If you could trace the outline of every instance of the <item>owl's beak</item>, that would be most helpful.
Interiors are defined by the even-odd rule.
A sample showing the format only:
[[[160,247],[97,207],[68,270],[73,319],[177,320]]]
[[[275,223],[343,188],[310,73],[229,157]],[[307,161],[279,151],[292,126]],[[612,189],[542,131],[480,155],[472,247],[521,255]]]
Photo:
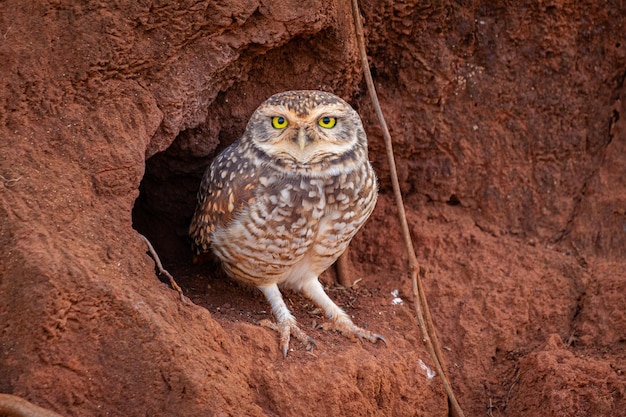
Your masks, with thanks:
[[[308,141],[308,139],[304,128],[300,128],[298,132],[297,142],[299,147],[301,151],[304,151],[304,149]]]

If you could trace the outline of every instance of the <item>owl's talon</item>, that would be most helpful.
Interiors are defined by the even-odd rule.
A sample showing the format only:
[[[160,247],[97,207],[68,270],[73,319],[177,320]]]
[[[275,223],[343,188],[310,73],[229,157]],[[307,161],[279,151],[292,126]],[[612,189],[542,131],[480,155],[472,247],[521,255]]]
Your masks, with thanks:
[[[364,344],[366,340],[374,344],[381,340],[386,346],[387,342],[385,338],[381,335],[373,333],[364,329],[356,327],[359,330],[354,331],[354,335]]]
[[[387,342],[384,336],[374,333],[368,331],[364,329],[357,327],[358,331],[357,329],[354,334],[355,334],[363,344],[365,340],[366,340],[372,343],[375,343],[380,340],[381,341],[387,346]]]
[[[317,345],[316,341],[312,338],[309,337],[309,339],[306,345],[306,350],[309,351],[313,351],[317,346]]]
[[[380,340],[387,346],[387,341],[385,337],[379,334],[374,333],[353,324],[351,320],[346,317],[340,317],[334,321],[323,325],[323,329],[328,330],[334,330],[339,332],[345,336],[353,339],[356,338],[363,344],[366,340],[372,343],[375,343]]]
[[[258,322],[258,324],[264,327],[266,327],[279,332],[277,324],[271,321],[267,319],[263,319]]]
[[[274,323],[269,320],[265,319],[259,322],[260,325],[278,331],[280,340],[279,346],[285,358],[288,355],[290,339],[292,334],[294,336],[304,344],[307,351],[312,351],[317,345],[316,341],[299,328],[295,322],[285,321],[281,323]]]

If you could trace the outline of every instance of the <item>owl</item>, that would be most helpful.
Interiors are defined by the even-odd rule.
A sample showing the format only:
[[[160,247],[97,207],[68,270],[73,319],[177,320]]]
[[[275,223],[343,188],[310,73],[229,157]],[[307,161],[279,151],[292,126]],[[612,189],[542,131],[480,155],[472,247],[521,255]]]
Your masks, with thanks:
[[[252,115],[242,136],[214,159],[204,175],[198,194],[198,202],[189,231],[196,256],[211,250],[220,261],[227,274],[235,280],[257,287],[271,305],[276,321],[262,320],[263,324],[278,331],[282,355],[287,355],[291,336],[297,337],[310,350],[316,342],[302,330],[283,300],[279,287],[300,292],[323,310],[329,321],[324,327],[361,340],[386,342],[383,337],[355,325],[346,313],[331,300],[318,279],[319,275],[333,264],[346,249],[352,238],[369,217],[377,202],[377,179],[368,159],[367,139],[359,116],[351,106],[336,96],[325,91],[285,91],[272,96],[259,106]]]

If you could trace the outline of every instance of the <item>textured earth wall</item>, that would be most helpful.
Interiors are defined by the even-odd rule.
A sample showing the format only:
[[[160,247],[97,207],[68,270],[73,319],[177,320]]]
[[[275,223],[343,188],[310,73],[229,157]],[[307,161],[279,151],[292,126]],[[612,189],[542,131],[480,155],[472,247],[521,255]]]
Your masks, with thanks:
[[[154,2],[140,1],[4,1],[0,10],[0,392],[16,394],[68,416],[216,416],[235,415],[268,416],[345,415],[448,416],[448,404],[417,329],[381,135],[362,80],[349,3],[318,0]],[[434,318],[444,348],[449,376],[467,416],[626,416],[626,96],[626,6],[621,2],[409,2],[362,1],[361,5],[374,80],[394,141],[401,184]],[[311,354],[295,343],[287,359],[281,358],[275,333],[256,324],[271,313],[260,293],[233,284],[213,265],[192,265],[186,234],[202,172],[218,152],[239,136],[254,108],[275,91],[305,88],[336,92],[359,110],[370,139],[370,155],[381,181],[381,196],[376,212],[352,244],[350,263],[355,286],[338,288],[331,272],[322,277],[330,294],[360,324],[385,335],[390,345],[362,345],[318,328],[324,318],[307,300],[287,293],[288,304],[319,345]],[[138,232],[147,235],[194,304],[185,306],[170,287],[160,280]],[[405,303],[392,304],[394,289]]]

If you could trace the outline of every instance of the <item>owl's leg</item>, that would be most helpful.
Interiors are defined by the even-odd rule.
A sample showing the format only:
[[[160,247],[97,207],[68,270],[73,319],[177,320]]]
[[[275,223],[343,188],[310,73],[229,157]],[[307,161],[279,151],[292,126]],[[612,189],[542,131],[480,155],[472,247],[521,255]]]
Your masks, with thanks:
[[[290,336],[293,335],[305,345],[307,350],[312,350],[316,345],[315,340],[302,331],[298,326],[295,318],[288,309],[276,284],[258,287],[263,293],[270,304],[277,322],[273,323],[268,320],[262,320],[259,324],[274,329],[279,333],[280,341],[280,348],[286,358],[289,348]]]
[[[332,322],[322,327],[328,330],[336,330],[349,337],[356,337],[362,342],[365,340],[375,343],[379,340],[387,344],[386,340],[382,335],[376,334],[355,325],[346,313],[339,307],[335,304],[325,292],[320,282],[316,279],[310,279],[302,287],[303,294],[310,299],[325,312],[325,314]]]

